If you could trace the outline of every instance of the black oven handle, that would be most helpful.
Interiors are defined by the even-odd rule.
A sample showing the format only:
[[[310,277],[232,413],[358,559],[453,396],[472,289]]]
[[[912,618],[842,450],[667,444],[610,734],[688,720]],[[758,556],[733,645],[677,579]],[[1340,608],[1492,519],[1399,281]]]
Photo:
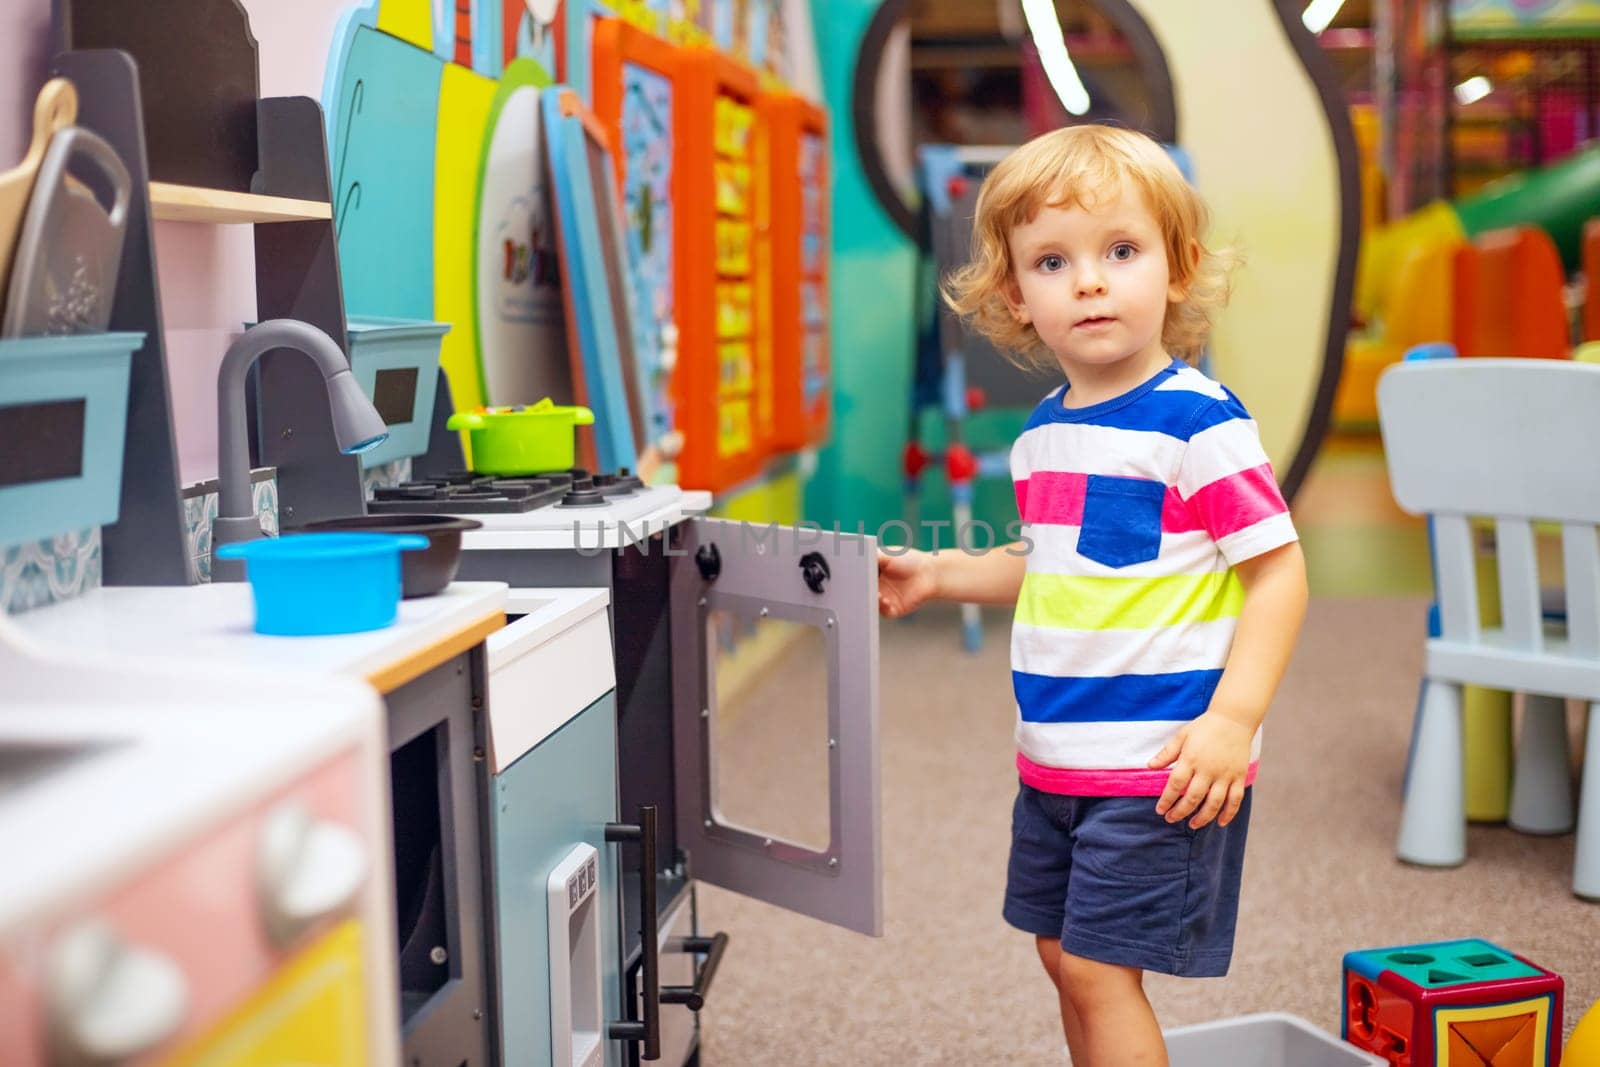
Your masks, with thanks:
[[[639,872],[641,913],[643,1021],[616,1020],[608,1022],[607,1033],[610,1039],[641,1042],[641,1060],[660,1059],[660,1002],[658,925],[656,884],[657,858],[657,807],[643,804],[639,809],[638,825],[610,823],[605,827],[605,840],[610,843],[639,842],[642,852]]]
[[[666,986],[661,991],[661,1002],[665,1004],[681,1004],[696,1012],[701,1011],[729,940],[729,934],[720,931],[712,937],[684,937],[669,939],[668,950],[707,955],[698,971],[693,986]]]

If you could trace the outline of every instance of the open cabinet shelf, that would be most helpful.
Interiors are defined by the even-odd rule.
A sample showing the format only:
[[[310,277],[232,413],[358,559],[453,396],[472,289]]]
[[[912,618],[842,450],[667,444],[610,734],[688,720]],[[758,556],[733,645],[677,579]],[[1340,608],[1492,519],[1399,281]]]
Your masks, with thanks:
[[[155,220],[225,224],[246,224],[329,220],[332,216],[330,203],[324,201],[304,200],[152,181],[149,185],[152,213]]]

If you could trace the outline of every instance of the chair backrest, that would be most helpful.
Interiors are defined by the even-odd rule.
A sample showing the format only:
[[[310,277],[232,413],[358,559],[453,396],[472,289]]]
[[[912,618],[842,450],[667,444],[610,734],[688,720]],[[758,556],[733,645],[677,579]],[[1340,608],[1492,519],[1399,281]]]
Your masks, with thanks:
[[[1600,365],[1548,360],[1480,359],[1407,362],[1390,368],[1378,382],[1379,418],[1394,497],[1403,509],[1433,517],[1442,636],[1454,640],[1477,640],[1479,632],[1470,517],[1494,517],[1503,630],[1514,647],[1535,651],[1542,649],[1542,613],[1533,521],[1561,523],[1569,636],[1577,653],[1600,655],[1600,543],[1595,535],[1600,516],[1600,473],[1591,454],[1600,418]]]

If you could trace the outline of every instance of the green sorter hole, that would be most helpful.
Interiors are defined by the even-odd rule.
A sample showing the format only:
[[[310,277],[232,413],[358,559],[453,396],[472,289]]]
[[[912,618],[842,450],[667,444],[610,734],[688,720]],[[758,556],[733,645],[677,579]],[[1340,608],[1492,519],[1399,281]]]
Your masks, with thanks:
[[[1488,953],[1480,953],[1461,957],[1461,961],[1473,967],[1483,967],[1499,965],[1508,962],[1501,957]]]
[[[1399,952],[1388,955],[1388,959],[1395,963],[1413,965],[1427,964],[1434,962],[1434,957],[1423,953],[1413,952]]]

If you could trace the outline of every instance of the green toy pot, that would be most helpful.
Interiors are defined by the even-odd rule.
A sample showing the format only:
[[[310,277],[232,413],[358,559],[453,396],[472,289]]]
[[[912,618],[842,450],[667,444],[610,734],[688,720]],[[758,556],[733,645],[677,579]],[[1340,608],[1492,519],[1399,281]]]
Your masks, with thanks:
[[[593,424],[594,418],[591,409],[575,406],[558,406],[547,399],[529,407],[488,409],[453,414],[447,422],[447,429],[468,431],[472,470],[478,474],[514,476],[569,470],[575,464],[575,427]]]

